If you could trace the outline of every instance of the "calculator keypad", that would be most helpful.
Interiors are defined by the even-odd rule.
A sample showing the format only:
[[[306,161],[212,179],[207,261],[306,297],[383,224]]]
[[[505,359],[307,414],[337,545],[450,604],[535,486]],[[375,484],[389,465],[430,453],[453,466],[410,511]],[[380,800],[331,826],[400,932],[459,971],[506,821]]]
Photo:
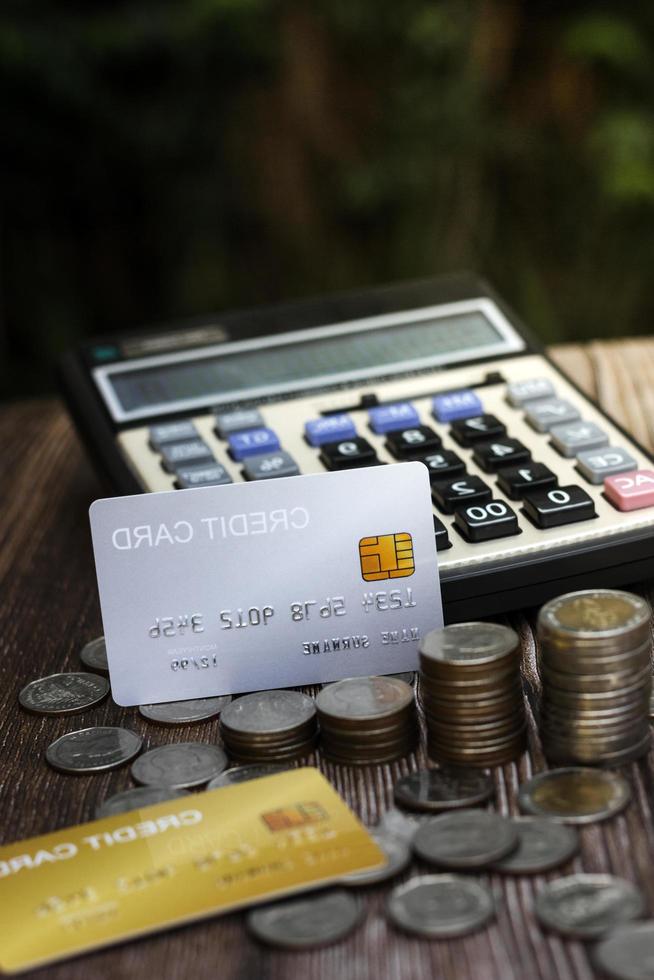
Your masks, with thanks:
[[[435,396],[432,400],[432,412],[435,419],[442,423],[468,418],[483,413],[482,403],[479,397],[473,390],[467,389],[458,390]]]
[[[435,514],[433,518],[435,538],[437,551],[442,551],[449,550],[452,546],[446,526]]]
[[[223,413],[217,413],[215,416],[215,431],[219,438],[225,439],[233,433],[251,429],[264,428],[264,421],[259,409],[244,409]]]
[[[207,466],[185,466],[177,468],[175,484],[178,489],[184,489],[201,486],[213,486],[229,484],[233,482],[231,477],[223,465],[218,463],[214,463]]]
[[[480,542],[520,534],[517,516],[510,506],[503,501],[492,500],[488,503],[470,505],[457,509],[455,516],[455,525],[467,540],[474,542]]]
[[[149,441],[151,446],[155,451],[159,451],[163,445],[198,438],[198,432],[196,426],[191,420],[181,420],[158,424],[151,426],[149,432]]]
[[[556,474],[543,464],[534,461],[515,467],[502,470],[497,481],[498,488],[508,497],[513,500],[519,500],[528,492],[537,489],[542,489],[556,486],[557,480]]]
[[[507,437],[496,441],[486,442],[477,445],[473,453],[473,459],[485,472],[494,473],[503,468],[530,461],[531,454],[528,448],[518,440]]]
[[[382,434],[420,425],[420,420],[417,410],[410,402],[398,403],[371,408],[368,413],[370,428],[375,434]]]
[[[514,407],[519,408],[531,401],[548,398],[554,398],[556,394],[553,384],[549,379],[541,377],[527,379],[512,383],[507,386],[506,398],[510,405]]]
[[[654,471],[643,469],[609,477],[604,481],[604,494],[618,510],[625,512],[649,507],[654,505]]]
[[[264,427],[235,433],[228,437],[229,451],[234,460],[241,461],[250,456],[259,455],[280,449],[280,442],[275,432],[268,428]]]
[[[360,436],[355,438],[327,444],[322,447],[320,458],[327,469],[335,470],[374,464],[379,460],[372,445],[365,439]]]
[[[483,414],[454,422],[450,431],[453,438],[463,447],[468,447],[477,442],[498,438],[505,435],[506,429],[503,423],[493,415]]]
[[[553,426],[578,420],[580,416],[576,408],[568,401],[557,398],[552,398],[527,404],[525,417],[530,426],[539,433],[549,432]]]
[[[286,477],[298,475],[300,471],[295,461],[289,453],[283,450],[273,453],[249,457],[246,461],[243,470],[243,474],[246,479],[252,481],[281,477]]]
[[[202,439],[197,438],[187,441],[162,445],[159,450],[163,467],[167,472],[176,473],[181,466],[196,463],[214,462],[214,456],[212,450]]]
[[[465,464],[457,454],[450,450],[443,449],[420,458],[420,461],[426,465],[429,471],[430,481],[443,480],[451,478],[455,476],[462,475],[465,471]]]
[[[588,493],[580,487],[575,485],[547,489],[535,490],[524,495],[524,511],[538,527],[545,529],[594,518],[596,514],[594,502]]]
[[[415,427],[404,429],[391,433],[386,441],[386,446],[390,453],[398,460],[414,458],[440,448],[442,444],[441,439],[431,427],[424,425],[420,425]]]
[[[349,415],[341,413],[306,421],[304,431],[306,440],[312,447],[319,447],[326,443],[355,438],[357,434],[354,422]]]
[[[582,474],[591,484],[601,484],[607,476],[626,471],[637,469],[636,460],[627,451],[620,447],[607,447],[604,449],[583,451],[577,455],[577,467]]]
[[[608,445],[609,440],[606,432],[593,422],[581,421],[554,426],[550,431],[551,443],[564,457],[574,457],[580,452],[587,449],[594,449]]]
[[[440,483],[434,484],[432,488],[432,496],[439,509],[446,514],[452,514],[458,507],[488,503],[492,497],[491,489],[478,477],[473,475],[469,475]]]

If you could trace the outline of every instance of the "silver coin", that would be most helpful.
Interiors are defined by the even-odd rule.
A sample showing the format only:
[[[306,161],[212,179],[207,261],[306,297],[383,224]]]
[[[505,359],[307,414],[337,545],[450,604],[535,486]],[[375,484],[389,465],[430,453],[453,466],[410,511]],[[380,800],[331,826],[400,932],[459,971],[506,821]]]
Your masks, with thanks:
[[[357,722],[371,721],[405,711],[414,701],[414,691],[410,685],[392,676],[364,676],[345,679],[325,686],[317,695],[316,706],[322,718],[346,720]]]
[[[232,700],[231,695],[217,697],[152,704],[139,705],[139,713],[148,720],[167,725],[175,725],[186,724],[203,721],[217,716]]]
[[[397,837],[407,843],[411,842],[418,828],[432,818],[430,814],[422,813],[405,813],[393,807],[383,813],[377,825],[374,829],[374,833],[387,834]]]
[[[471,878],[448,874],[417,877],[395,888],[388,899],[387,912],[393,923],[403,930],[423,937],[442,938],[461,936],[479,929],[495,916],[495,907],[492,893],[487,887]]]
[[[248,914],[247,923],[250,932],[259,940],[270,945],[288,949],[305,949],[330,944],[343,938],[355,928],[362,916],[362,909],[352,895],[341,889],[292,899],[255,909]]]
[[[65,734],[49,745],[45,754],[47,762],[56,769],[69,773],[93,773],[113,769],[129,761],[140,752],[142,745],[141,737],[125,728],[104,726],[87,728]]]
[[[366,871],[353,872],[340,879],[339,884],[349,887],[356,887],[372,885],[391,879],[404,871],[411,861],[411,853],[409,845],[399,837],[388,834],[371,833],[371,837],[384,853],[387,863],[380,868]]]
[[[629,881],[607,874],[576,874],[549,882],[536,897],[534,908],[537,917],[544,926],[563,935],[584,939],[593,939],[601,936],[625,922],[638,918],[644,914],[645,902],[642,893]]]
[[[486,800],[493,794],[493,781],[489,775],[479,770],[469,769],[430,769],[417,771],[403,777],[395,783],[394,790],[395,801],[400,805],[422,811],[436,811],[473,806]]]
[[[596,945],[593,952],[594,963],[602,973],[616,980],[654,980],[654,921],[622,925]]]
[[[109,671],[106,649],[105,640],[104,636],[100,636],[86,644],[80,652],[80,659],[83,665],[89,669],[107,675]]]
[[[201,786],[221,773],[227,767],[227,757],[222,749],[216,745],[194,742],[182,742],[160,746],[150,750],[138,758],[131,767],[132,776],[137,783],[148,786],[166,787],[180,789]]]
[[[518,831],[510,820],[495,813],[477,810],[459,810],[432,818],[420,827],[413,838],[412,845],[416,854],[425,861],[448,868],[464,868],[479,869],[493,864],[517,848],[519,840]]]
[[[106,800],[95,809],[95,819],[99,819],[128,812],[152,805],[181,797],[185,797],[191,795],[186,791],[167,788],[149,787],[144,786],[128,789],[118,793]]]
[[[518,831],[519,841],[517,849],[493,865],[493,870],[511,874],[537,874],[557,867],[568,861],[579,849],[579,835],[573,828],[557,821],[533,817],[518,817],[511,819]]]
[[[540,773],[519,787],[518,802],[521,810],[530,815],[548,817],[568,823],[582,824],[596,822],[610,818],[626,807],[631,799],[631,790],[628,782],[617,773],[599,770],[588,767],[566,767]]]
[[[427,633],[420,645],[420,652],[424,657],[445,663],[479,664],[490,664],[505,657],[518,647],[519,639],[516,633],[508,627],[496,623],[471,622],[450,625]]]
[[[248,764],[228,769],[210,781],[206,788],[208,790],[234,785],[255,779],[277,774],[282,772],[289,771],[292,767],[283,765],[271,764]]]
[[[35,680],[26,685],[19,693],[19,701],[22,707],[33,713],[52,715],[79,713],[99,703],[108,695],[110,688],[108,680],[96,674],[84,672],[71,672],[55,674]]]
[[[283,732],[305,724],[315,717],[315,707],[313,699],[299,692],[280,689],[272,691],[257,692],[243,696],[233,701],[222,712],[221,721],[229,730],[245,734],[272,733]]]
[[[406,683],[412,686],[415,678],[415,672],[411,671],[407,672],[392,673],[385,676],[393,677]]]

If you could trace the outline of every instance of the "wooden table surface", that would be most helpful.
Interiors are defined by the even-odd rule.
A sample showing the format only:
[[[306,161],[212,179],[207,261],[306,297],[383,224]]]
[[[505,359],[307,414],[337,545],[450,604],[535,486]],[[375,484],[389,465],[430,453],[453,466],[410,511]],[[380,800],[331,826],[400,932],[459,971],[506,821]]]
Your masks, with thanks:
[[[110,701],[80,716],[61,719],[28,715],[18,707],[17,692],[28,680],[57,671],[79,669],[78,653],[83,644],[102,632],[87,515],[89,503],[106,492],[97,480],[61,405],[55,401],[33,401],[5,406],[0,413],[1,480],[0,553],[0,699],[0,840],[6,843],[92,819],[96,803],[130,785],[128,766],[107,774],[78,777],[54,773],[43,760],[47,744],[64,732],[93,724],[123,724],[141,733],[149,746],[180,739],[179,730],[156,727],[141,719],[136,709],[121,709]],[[262,980],[313,978],[355,980],[585,980],[594,976],[582,944],[543,934],[534,920],[531,905],[544,877],[505,878],[485,875],[498,897],[498,918],[489,928],[465,938],[448,941],[417,940],[398,933],[385,922],[384,905],[389,888],[383,885],[359,892],[366,914],[362,926],[345,941],[321,950],[298,953],[272,951],[257,944],[246,934],[243,914],[234,914],[95,953],[29,975],[64,980],[143,978]],[[646,446],[654,447],[654,338],[555,348],[555,360]],[[634,799],[627,811],[609,822],[584,828],[582,852],[565,870],[613,872],[637,882],[646,894],[650,914],[654,914],[654,825],[652,821],[653,756],[623,769],[633,785]],[[339,767],[324,763],[319,754],[307,762],[320,766],[365,824],[374,825],[382,811],[392,805],[393,781],[427,760],[420,754],[395,764],[367,769]],[[517,814],[516,786],[545,765],[530,711],[530,751],[517,763],[495,770],[497,807],[504,813]],[[538,691],[533,633],[534,610],[509,617],[523,639],[526,679]],[[190,729],[190,737],[212,742],[218,738],[218,723],[214,721]],[[423,871],[416,863],[402,880]],[[650,596],[650,582],[635,589]]]

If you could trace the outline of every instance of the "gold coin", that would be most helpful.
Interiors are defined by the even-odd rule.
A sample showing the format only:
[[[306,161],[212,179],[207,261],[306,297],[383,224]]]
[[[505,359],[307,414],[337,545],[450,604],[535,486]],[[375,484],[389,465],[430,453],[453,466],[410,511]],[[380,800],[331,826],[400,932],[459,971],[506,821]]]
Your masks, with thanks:
[[[610,818],[626,807],[631,799],[631,791],[628,782],[618,774],[586,768],[571,767],[540,773],[519,787],[518,801],[522,811],[533,815],[551,817],[574,823],[590,823]]]

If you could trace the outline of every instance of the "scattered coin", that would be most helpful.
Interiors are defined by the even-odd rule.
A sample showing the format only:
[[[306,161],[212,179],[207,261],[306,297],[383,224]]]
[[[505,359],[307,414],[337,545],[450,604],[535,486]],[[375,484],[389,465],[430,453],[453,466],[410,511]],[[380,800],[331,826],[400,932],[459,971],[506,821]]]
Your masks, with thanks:
[[[652,980],[654,976],[654,921],[622,925],[599,942],[594,948],[593,957],[595,963],[602,973],[616,980]]]
[[[517,849],[493,865],[493,870],[509,874],[538,874],[557,867],[569,861],[579,850],[579,835],[573,828],[557,821],[534,817],[518,817],[511,820],[518,832],[519,840]]]
[[[226,768],[227,758],[223,750],[215,745],[196,742],[183,742],[160,746],[150,750],[138,758],[132,765],[131,772],[135,781],[143,785],[180,789],[201,786],[218,775]]]
[[[402,681],[407,684],[412,685],[414,681],[415,677],[415,672],[412,671],[408,672],[393,673],[385,676],[390,676]]]
[[[211,780],[207,786],[207,790],[238,784],[255,779],[277,774],[285,771],[289,771],[290,766],[270,764],[251,764],[231,768],[226,770],[216,777]]]
[[[485,768],[510,762],[524,751],[526,743],[526,723],[520,678],[519,639],[514,631],[500,624],[471,622],[453,625],[429,632],[420,645],[420,697],[427,727],[427,749],[430,757],[448,766]]]
[[[139,705],[139,713],[148,720],[167,725],[179,725],[203,721],[217,716],[232,700],[231,695],[217,697],[153,704]]]
[[[100,636],[86,644],[82,649],[80,653],[80,659],[82,663],[87,669],[107,675],[109,672],[105,641],[104,636]]]
[[[544,926],[563,935],[583,939],[595,939],[614,929],[623,923],[638,918],[644,913],[645,905],[643,894],[630,882],[608,874],[577,874],[548,882],[536,897],[534,908],[537,917]]]
[[[142,739],[132,731],[118,727],[92,727],[68,733],[60,737],[48,746],[45,755],[47,762],[55,768],[63,772],[79,774],[100,772],[113,769],[129,761],[141,751]]]
[[[470,769],[430,769],[417,771],[403,777],[395,783],[394,790],[395,802],[402,806],[421,811],[436,811],[473,806],[490,798],[493,793],[493,781],[489,775],[481,771]]]
[[[460,936],[481,929],[496,913],[492,894],[486,886],[470,878],[456,875],[444,874],[417,877],[395,888],[388,899],[387,910],[389,917],[394,924],[405,931],[421,936],[433,938],[443,938]]]
[[[158,803],[191,795],[184,790],[144,786],[128,789],[118,793],[109,798],[96,808],[95,819],[99,819],[128,812]]]
[[[293,899],[254,909],[248,914],[247,923],[250,932],[259,940],[270,945],[287,949],[304,949],[330,944],[343,938],[355,928],[362,916],[362,909],[352,895],[344,891],[336,890]]]
[[[630,786],[624,778],[616,773],[584,767],[568,767],[540,773],[519,787],[518,802],[522,811],[531,815],[555,818],[567,823],[580,824],[598,822],[612,817],[627,806],[631,798]]]
[[[315,748],[318,733],[316,711],[313,699],[299,692],[281,689],[248,694],[233,701],[221,712],[221,733],[228,752],[237,761],[247,763],[290,762],[307,755]]]
[[[33,713],[48,715],[72,714],[82,712],[98,704],[108,695],[110,688],[108,680],[96,674],[84,672],[72,672],[55,674],[35,680],[26,685],[19,693],[19,701],[22,707]]]
[[[414,812],[410,813],[403,812],[393,807],[383,813],[377,825],[374,829],[375,833],[388,834],[397,837],[410,844],[419,826],[432,818],[431,814]]]
[[[442,814],[427,821],[418,829],[413,838],[412,846],[418,856],[429,863],[455,869],[473,868],[478,869],[493,864],[517,848],[519,841],[518,831],[510,820],[495,813],[478,810],[461,810],[454,812]]]
[[[411,852],[408,844],[398,837],[389,834],[371,833],[371,837],[385,854],[387,862],[383,867],[367,871],[354,872],[343,877],[339,883],[348,887],[357,887],[377,884],[395,877],[407,868],[411,860]]]

